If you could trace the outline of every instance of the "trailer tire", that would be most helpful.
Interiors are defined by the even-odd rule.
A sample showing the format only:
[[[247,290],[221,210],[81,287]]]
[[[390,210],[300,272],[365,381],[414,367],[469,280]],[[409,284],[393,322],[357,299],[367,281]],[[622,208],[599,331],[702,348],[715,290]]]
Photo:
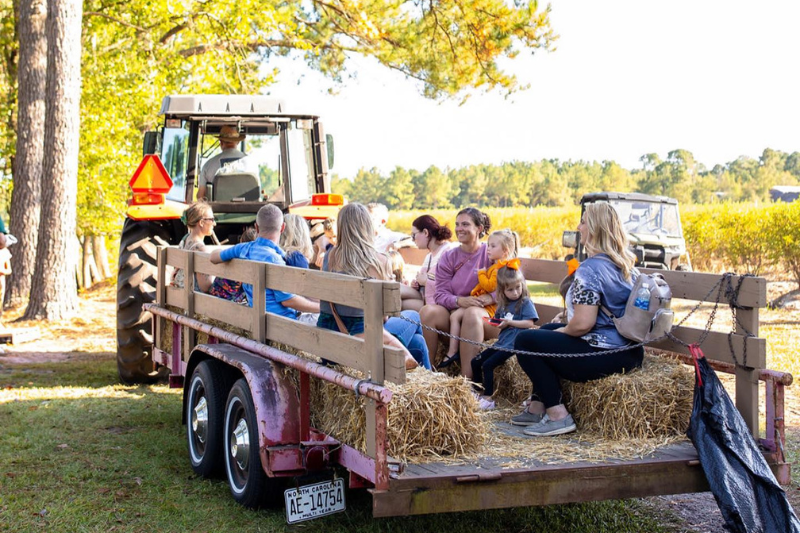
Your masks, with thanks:
[[[153,383],[162,376],[153,369],[152,356],[153,337],[151,331],[152,315],[142,309],[143,304],[154,301],[157,282],[156,247],[169,245],[169,232],[158,223],[126,219],[121,236],[119,254],[117,293],[117,362],[119,378],[125,383]]]
[[[211,359],[199,363],[193,372],[186,389],[186,421],[188,449],[191,466],[195,473],[204,477],[214,477],[222,471],[223,433],[223,420],[229,385],[224,368],[218,361]]]
[[[233,497],[239,504],[249,508],[255,508],[272,503],[278,500],[280,485],[278,480],[269,478],[263,469],[259,451],[259,438],[258,423],[252,395],[246,380],[241,377],[232,387],[226,403],[224,430],[224,462],[226,474]]]

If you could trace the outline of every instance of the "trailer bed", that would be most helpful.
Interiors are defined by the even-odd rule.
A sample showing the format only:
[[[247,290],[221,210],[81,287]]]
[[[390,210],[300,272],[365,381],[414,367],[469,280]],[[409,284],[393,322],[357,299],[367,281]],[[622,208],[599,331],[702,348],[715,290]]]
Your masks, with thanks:
[[[389,487],[386,491],[372,490],[374,516],[382,517],[556,504],[698,492],[709,490],[708,482],[699,463],[697,452],[689,440],[667,445],[644,457],[632,459],[608,460],[601,462],[573,462],[558,464],[544,464],[533,458],[518,458],[525,464],[512,468],[506,467],[508,457],[484,457],[474,463],[458,465],[447,462],[441,463],[407,464],[401,472],[390,474]],[[765,457],[777,474],[778,466],[773,453],[766,452]]]

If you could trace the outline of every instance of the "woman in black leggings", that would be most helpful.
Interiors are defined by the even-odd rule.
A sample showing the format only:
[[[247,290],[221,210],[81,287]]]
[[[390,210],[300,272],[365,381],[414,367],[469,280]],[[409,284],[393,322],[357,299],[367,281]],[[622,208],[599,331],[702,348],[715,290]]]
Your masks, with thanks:
[[[635,257],[628,247],[628,238],[616,212],[608,203],[588,204],[577,228],[589,256],[575,272],[575,278],[566,295],[567,324],[548,324],[537,330],[527,330],[518,335],[515,344],[516,349],[530,352],[566,355],[562,357],[554,356],[518,355],[519,364],[531,380],[534,392],[529,406],[519,415],[512,418],[513,425],[527,426],[522,432],[532,436],[547,436],[568,433],[576,429],[575,422],[563,404],[560,379],[581,382],[597,379],[616,373],[627,372],[642,365],[643,348],[624,349],[632,343],[617,332],[612,320],[606,313],[600,312],[600,305],[616,316],[622,315],[638,271],[633,268]],[[619,348],[623,348],[620,352],[606,353]]]

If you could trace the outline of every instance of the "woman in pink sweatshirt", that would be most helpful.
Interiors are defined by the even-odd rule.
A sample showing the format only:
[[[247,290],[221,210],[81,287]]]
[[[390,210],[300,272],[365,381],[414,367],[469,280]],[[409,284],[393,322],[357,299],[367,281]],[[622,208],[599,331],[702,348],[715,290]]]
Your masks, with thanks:
[[[484,307],[494,302],[493,294],[487,294],[476,297],[469,295],[478,282],[478,270],[486,268],[491,264],[486,255],[486,244],[480,242],[481,238],[487,234],[491,226],[491,221],[486,214],[475,208],[470,207],[462,210],[456,216],[455,233],[460,246],[447,251],[442,254],[436,269],[435,304],[427,304],[420,311],[421,322],[425,325],[443,331],[450,331],[450,312],[461,307],[466,310],[461,325],[461,334],[462,338],[480,342],[487,338],[497,337],[499,329],[484,322],[484,317],[490,317]],[[461,365],[461,373],[471,379],[471,361],[481,348],[462,341],[458,354]],[[437,353],[439,341],[438,334],[424,329],[424,335],[432,360]]]

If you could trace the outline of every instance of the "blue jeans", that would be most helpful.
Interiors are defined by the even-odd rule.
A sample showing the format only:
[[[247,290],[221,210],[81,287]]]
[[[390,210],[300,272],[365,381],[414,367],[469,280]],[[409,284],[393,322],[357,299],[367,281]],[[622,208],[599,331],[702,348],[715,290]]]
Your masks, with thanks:
[[[431,370],[428,349],[423,336],[419,313],[415,311],[408,310],[400,312],[402,316],[414,322],[412,323],[397,317],[390,317],[384,325],[385,329],[394,336],[406,347],[417,362],[428,370]]]

